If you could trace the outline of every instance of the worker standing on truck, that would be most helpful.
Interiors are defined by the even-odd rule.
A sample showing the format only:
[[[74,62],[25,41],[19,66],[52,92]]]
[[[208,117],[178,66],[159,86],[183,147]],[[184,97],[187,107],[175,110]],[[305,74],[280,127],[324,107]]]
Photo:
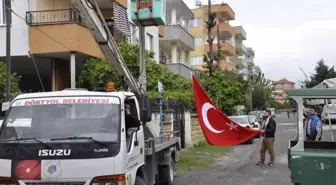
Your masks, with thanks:
[[[275,139],[276,123],[274,119],[271,114],[273,113],[269,110],[266,110],[265,112],[266,120],[261,131],[262,136],[264,137],[261,145],[260,154],[260,160],[257,164],[258,166],[262,166],[264,165],[266,152],[268,149],[268,151],[270,155],[270,161],[268,164],[269,166],[273,166],[274,164],[275,158],[274,143]]]
[[[320,119],[317,115],[314,109],[312,109],[309,111],[309,115],[307,118],[305,123],[306,127],[306,140],[309,141],[321,141],[322,135],[322,123]]]

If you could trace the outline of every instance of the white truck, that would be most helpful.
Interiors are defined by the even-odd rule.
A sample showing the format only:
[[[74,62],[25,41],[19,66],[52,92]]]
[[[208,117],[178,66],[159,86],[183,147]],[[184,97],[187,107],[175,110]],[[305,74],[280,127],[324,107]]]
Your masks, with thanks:
[[[98,92],[79,89],[67,89],[62,91],[24,94],[20,95],[11,101],[11,104],[0,128],[0,184],[13,185],[123,185],[152,185],[156,184],[169,185],[173,184],[174,172],[178,158],[178,152],[180,145],[180,138],[171,133],[159,136],[148,122],[151,120],[151,113],[150,100],[143,94],[124,63],[117,46],[111,35],[95,0],[71,0],[73,7],[79,10],[84,21],[96,39],[104,53],[106,58],[126,80],[128,86],[132,92]],[[125,100],[130,105],[132,116],[142,122],[140,127],[127,128],[125,117]]]

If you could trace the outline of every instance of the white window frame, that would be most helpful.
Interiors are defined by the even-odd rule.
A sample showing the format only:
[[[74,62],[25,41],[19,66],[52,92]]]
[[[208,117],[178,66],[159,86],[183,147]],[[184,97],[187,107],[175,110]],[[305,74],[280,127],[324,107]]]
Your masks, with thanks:
[[[194,43],[195,41],[195,47],[203,45],[202,44],[202,40],[203,42],[202,37],[195,37]]]
[[[192,27],[197,28],[197,27],[201,27],[201,19],[199,18],[195,18],[194,20],[193,18],[193,22]]]
[[[154,36],[148,33],[147,34],[147,50],[149,51],[153,51],[154,50],[153,46],[154,48],[153,44],[153,40],[154,38],[152,37]]]
[[[4,6],[5,0],[0,0],[0,25],[5,25],[6,24],[5,15],[5,7]]]
[[[203,64],[203,56],[192,56],[191,59],[191,65],[194,66],[199,66]]]

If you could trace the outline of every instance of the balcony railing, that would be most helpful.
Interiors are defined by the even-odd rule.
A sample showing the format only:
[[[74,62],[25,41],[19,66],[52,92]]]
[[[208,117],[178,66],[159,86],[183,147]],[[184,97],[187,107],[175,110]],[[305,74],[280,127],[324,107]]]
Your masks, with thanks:
[[[178,61],[177,63],[173,63],[168,61],[168,63],[166,65],[169,71],[174,72],[172,73],[178,74],[186,78],[187,79],[191,79],[191,77],[194,73],[195,71],[189,64],[185,64],[188,62]]]
[[[78,10],[74,9],[61,9],[57,10],[53,10],[35,11],[30,11],[26,12],[26,21],[27,25],[41,25],[58,24],[77,23],[82,23],[82,19]]]
[[[177,40],[181,42],[186,46],[187,50],[194,50],[195,46],[194,41],[194,37],[189,33],[188,28],[188,24],[187,22],[183,23],[179,22],[175,22],[167,21],[166,25],[165,26],[165,33],[164,37],[160,38],[161,41],[168,40]]]

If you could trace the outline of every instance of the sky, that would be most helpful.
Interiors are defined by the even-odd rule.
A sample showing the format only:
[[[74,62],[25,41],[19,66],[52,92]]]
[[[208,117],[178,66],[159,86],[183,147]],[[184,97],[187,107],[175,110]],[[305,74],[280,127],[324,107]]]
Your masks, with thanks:
[[[236,16],[235,21],[230,21],[231,26],[242,25],[247,33],[247,40],[243,43],[248,47],[252,47],[256,52],[255,63],[260,66],[266,77],[273,80],[279,80],[284,77],[298,84],[301,81],[305,80],[305,74],[300,70],[300,66],[308,76],[314,72],[314,68],[317,61],[323,58],[327,65],[331,66],[336,65],[336,0],[283,0],[279,1],[273,0],[212,0],[213,4],[225,2],[229,4],[235,13]],[[189,8],[195,8],[195,0],[182,0],[187,4]],[[203,4],[207,4],[208,0],[201,0]]]

